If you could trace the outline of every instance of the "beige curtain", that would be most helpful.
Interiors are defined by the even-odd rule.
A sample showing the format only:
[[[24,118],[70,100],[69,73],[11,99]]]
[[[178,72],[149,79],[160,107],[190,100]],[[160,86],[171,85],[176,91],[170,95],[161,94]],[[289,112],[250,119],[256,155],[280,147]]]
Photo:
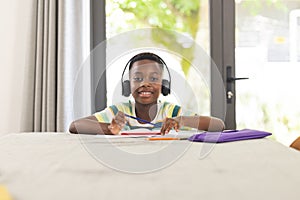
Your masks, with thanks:
[[[23,107],[21,121],[21,131],[48,132],[67,131],[69,123],[73,120],[73,92],[76,75],[81,65],[88,53],[89,43],[89,29],[88,25],[89,8],[88,1],[84,0],[34,0],[35,11],[32,24],[32,44],[28,66],[26,70],[25,77]]]

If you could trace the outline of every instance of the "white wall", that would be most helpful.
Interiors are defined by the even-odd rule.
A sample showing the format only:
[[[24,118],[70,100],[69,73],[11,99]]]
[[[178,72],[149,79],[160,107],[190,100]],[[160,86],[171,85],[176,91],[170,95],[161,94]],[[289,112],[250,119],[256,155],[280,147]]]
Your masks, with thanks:
[[[0,0],[0,23],[1,27],[0,32],[0,102],[0,136],[5,133],[16,132],[20,131],[20,113],[23,95],[22,88],[24,80],[24,70],[29,60],[28,53],[30,48],[32,48],[30,39],[31,23],[33,16],[33,10],[34,8],[32,0]]]

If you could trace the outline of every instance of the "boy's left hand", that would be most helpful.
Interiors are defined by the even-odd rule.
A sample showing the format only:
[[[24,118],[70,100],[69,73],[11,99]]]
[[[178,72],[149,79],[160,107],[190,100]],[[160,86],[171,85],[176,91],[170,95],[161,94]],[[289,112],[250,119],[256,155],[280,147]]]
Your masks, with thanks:
[[[181,125],[180,124],[180,119],[176,118],[165,118],[163,122],[163,124],[161,130],[160,129],[161,135],[165,135],[165,134],[169,133],[169,132],[173,127],[177,133],[178,131],[179,130]]]

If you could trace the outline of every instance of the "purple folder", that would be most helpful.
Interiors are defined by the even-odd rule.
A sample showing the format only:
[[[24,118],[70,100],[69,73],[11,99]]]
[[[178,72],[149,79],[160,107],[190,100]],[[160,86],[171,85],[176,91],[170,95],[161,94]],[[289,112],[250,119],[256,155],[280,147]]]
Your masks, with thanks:
[[[235,141],[251,139],[264,138],[264,137],[272,135],[272,134],[268,132],[255,130],[247,129],[244,129],[240,130],[231,130],[219,132],[204,132],[199,134],[195,134],[187,139],[194,142],[205,142],[218,143]]]

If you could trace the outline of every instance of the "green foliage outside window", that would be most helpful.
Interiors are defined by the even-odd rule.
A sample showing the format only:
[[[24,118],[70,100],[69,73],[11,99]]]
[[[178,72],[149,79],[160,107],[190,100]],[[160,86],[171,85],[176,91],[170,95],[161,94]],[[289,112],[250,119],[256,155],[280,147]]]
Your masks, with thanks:
[[[108,17],[115,12],[122,14],[123,23],[119,21],[114,23],[108,24],[110,26],[114,26],[114,31],[119,33],[125,31],[148,27],[155,27],[171,31],[160,31],[156,29],[152,34],[153,41],[163,45],[170,50],[184,50],[183,54],[189,56],[181,61],[182,70],[187,76],[190,65],[186,60],[190,61],[193,60],[194,53],[193,52],[195,47],[183,48],[178,43],[174,43],[176,40],[175,36],[172,31],[180,32],[184,34],[188,37],[194,40],[196,39],[196,35],[199,27],[200,15],[200,6],[201,0],[129,0],[123,0],[119,1],[115,0],[107,0],[107,4],[110,4],[110,8],[106,10]]]

